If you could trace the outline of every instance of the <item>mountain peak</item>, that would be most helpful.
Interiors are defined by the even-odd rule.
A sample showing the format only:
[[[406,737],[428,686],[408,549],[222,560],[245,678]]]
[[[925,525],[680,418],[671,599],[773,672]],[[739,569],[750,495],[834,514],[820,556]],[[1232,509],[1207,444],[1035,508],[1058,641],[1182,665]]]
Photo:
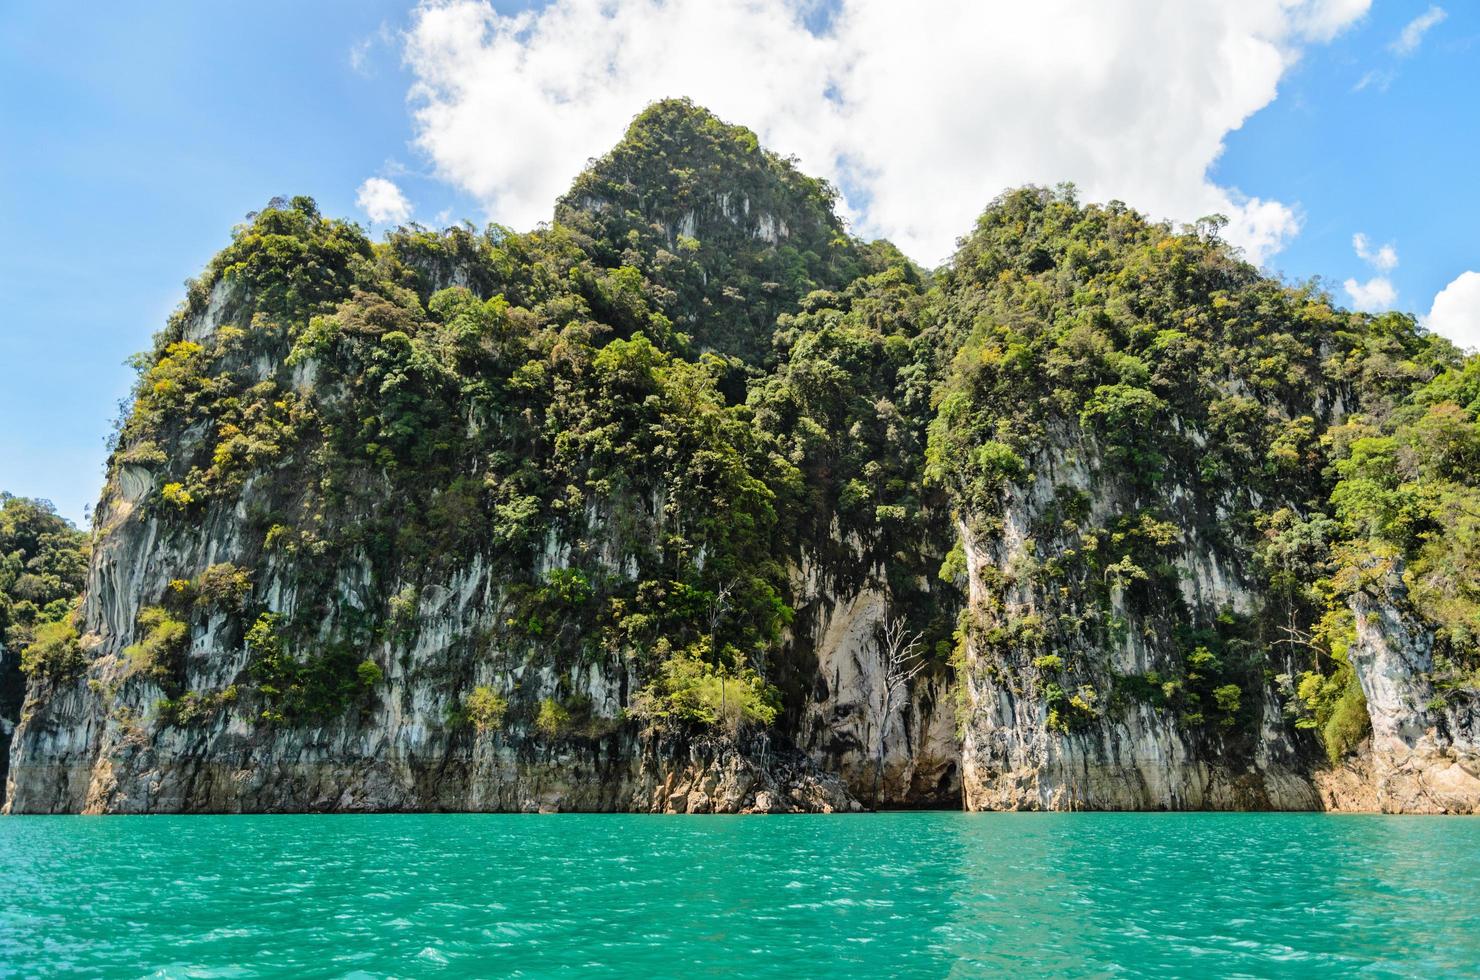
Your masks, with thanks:
[[[601,260],[613,266],[631,265],[678,294],[674,321],[699,347],[756,361],[766,356],[776,315],[816,288],[839,288],[859,273],[858,248],[834,211],[835,193],[826,181],[803,174],[791,161],[763,148],[753,130],[726,122],[686,98],[669,98],[652,103],[634,118],[621,141],[580,175],[556,207],[556,222],[590,236]]]

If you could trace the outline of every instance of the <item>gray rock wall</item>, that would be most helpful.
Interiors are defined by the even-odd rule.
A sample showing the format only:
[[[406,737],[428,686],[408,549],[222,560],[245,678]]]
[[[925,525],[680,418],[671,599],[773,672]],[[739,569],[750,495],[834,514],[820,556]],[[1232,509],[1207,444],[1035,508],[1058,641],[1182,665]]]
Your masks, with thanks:
[[[1431,634],[1406,611],[1401,586],[1393,586],[1380,599],[1361,592],[1351,598],[1358,633],[1348,653],[1366,698],[1373,731],[1367,751],[1377,806],[1386,813],[1480,813],[1480,704],[1472,692],[1454,692],[1442,699],[1430,677],[1434,669]]]

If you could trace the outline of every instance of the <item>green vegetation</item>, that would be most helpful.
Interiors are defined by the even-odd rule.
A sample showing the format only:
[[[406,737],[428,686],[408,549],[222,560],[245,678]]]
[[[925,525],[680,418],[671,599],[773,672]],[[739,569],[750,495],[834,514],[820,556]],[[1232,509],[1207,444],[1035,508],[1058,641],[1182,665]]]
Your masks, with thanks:
[[[237,686],[231,685],[219,691],[205,693],[194,691],[186,691],[178,697],[161,699],[155,705],[156,718],[164,725],[187,726],[208,721],[219,712],[236,703],[239,693]]]
[[[601,266],[616,268],[621,278],[597,294],[597,314],[616,315],[611,322],[647,312],[650,296],[668,296],[660,315],[692,343],[694,353],[710,349],[754,365],[769,357],[775,320],[813,290],[842,288],[867,269],[865,250],[847,235],[833,210],[835,192],[824,182],[801,174],[791,162],[761,148],[753,131],[724,123],[684,99],[655,103],[636,118],[621,143],[580,176],[556,207],[556,222],[573,232]]]
[[[32,640],[21,650],[20,665],[22,672],[29,676],[54,680],[67,680],[79,674],[85,665],[80,645],[78,633],[69,616],[62,619],[40,623],[32,631]]]
[[[290,724],[310,720],[325,720],[337,717],[353,704],[363,704],[372,690],[381,683],[383,674],[378,665],[362,659],[347,642],[331,642],[307,655],[294,655],[278,627],[278,616],[263,612],[246,633],[245,644],[252,656],[248,672],[256,687],[256,693],[262,702],[261,719],[271,724]]]
[[[241,568],[230,563],[219,563],[210,566],[192,580],[171,582],[172,588],[190,598],[198,608],[232,613],[240,611],[250,595],[252,587],[252,574],[249,569]]]
[[[84,664],[78,633],[72,621],[75,604],[85,581],[89,551],[88,536],[57,515],[49,503],[0,493],[0,646],[19,654],[20,669],[29,675],[64,681],[80,672]]]
[[[1418,616],[1435,627],[1435,661],[1443,682],[1473,685],[1480,676],[1480,478],[1480,358],[1474,357],[1448,367],[1386,414],[1373,413],[1353,418],[1330,435],[1338,481],[1330,497],[1334,513],[1348,540],[1333,552],[1334,573],[1332,587],[1337,594],[1363,588],[1393,588],[1399,584]]]
[[[465,698],[464,709],[469,722],[479,734],[494,731],[501,727],[508,708],[507,700],[487,685],[479,685]]]
[[[773,723],[777,712],[774,693],[758,673],[748,668],[726,665],[717,667],[704,659],[703,647],[668,659],[663,665],[661,676],[641,692],[634,701],[633,714],[647,722],[660,725],[667,723],[696,723],[707,726],[716,726],[732,733],[749,724],[764,726]]]
[[[125,648],[123,653],[129,660],[133,670],[151,675],[165,684],[182,673],[181,659],[189,642],[190,632],[189,624],[173,617],[162,607],[147,607],[140,612],[137,625],[141,636],[140,641]]]
[[[650,728],[739,732],[795,720],[815,689],[816,583],[835,595],[877,586],[922,641],[931,671],[979,669],[1016,694],[1035,693],[1051,731],[1084,734],[1118,711],[1169,713],[1215,754],[1247,755],[1272,684],[1283,689],[1291,727],[1315,733],[1335,760],[1362,738],[1366,713],[1350,662],[1352,591],[1375,589],[1434,627],[1441,689],[1476,686],[1480,583],[1480,369],[1402,315],[1371,316],[1338,310],[1316,284],[1290,285],[1262,276],[1220,240],[1215,218],[1178,232],[1119,205],[1081,206],[1071,188],[1014,190],[989,206],[951,264],[932,275],[885,243],[853,239],[833,212],[833,190],[685,100],[652,105],[559,202],[554,224],[533,231],[403,228],[374,243],[356,225],[323,217],[309,198],[277,199],[238,227],[138,365],[133,402],[117,434],[99,527],[155,520],[161,542],[198,557],[161,596],[145,596],[129,659],[164,695],[157,717],[183,725],[232,709],[270,725],[325,723],[373,705],[392,676],[442,685],[450,725],[494,732],[511,715],[551,738],[599,737],[620,722],[593,716],[581,679],[622,676],[631,719]],[[0,515],[0,624],[37,675],[72,677],[84,657],[68,613],[86,564],[81,538],[32,505],[7,501]],[[185,656],[193,632],[247,658],[245,672],[220,692],[192,691]],[[464,580],[492,613],[467,634],[441,632]],[[470,684],[523,665],[554,681],[538,691]],[[231,527],[232,552],[195,550],[200,528]]]
[[[946,487],[978,540],[989,547],[1004,533],[1004,517],[1035,484],[1052,489],[1052,503],[1031,507],[1025,556],[1006,571],[984,570],[984,602],[966,627],[1003,677],[1031,676],[1045,693],[1050,725],[1069,730],[1122,699],[1173,712],[1233,752],[1248,747],[1252,696],[1275,672],[1286,671],[1291,721],[1317,732],[1334,760],[1365,734],[1366,707],[1345,653],[1352,627],[1346,596],[1360,583],[1400,575],[1417,613],[1436,628],[1443,668],[1457,674],[1475,663],[1476,502],[1475,365],[1401,315],[1372,316],[1341,311],[1314,285],[1291,286],[1263,277],[1219,240],[1216,219],[1179,232],[1146,221],[1121,205],[1080,206],[1072,188],[1010,192],[988,209],[940,280],[936,315],[953,354],[929,437],[927,476]],[[1227,568],[1254,567],[1265,607],[1253,615],[1189,604],[1186,590],[1193,541]],[[1145,647],[1156,670],[1115,679],[1115,698],[1075,704],[1071,692],[1102,672],[1099,652],[1130,643]],[[1027,633],[1011,604],[1026,584],[1040,597]]]
[[[569,729],[572,720],[571,713],[567,708],[554,698],[545,698],[540,703],[535,719],[535,727],[542,733],[548,737],[554,738],[562,735]]]

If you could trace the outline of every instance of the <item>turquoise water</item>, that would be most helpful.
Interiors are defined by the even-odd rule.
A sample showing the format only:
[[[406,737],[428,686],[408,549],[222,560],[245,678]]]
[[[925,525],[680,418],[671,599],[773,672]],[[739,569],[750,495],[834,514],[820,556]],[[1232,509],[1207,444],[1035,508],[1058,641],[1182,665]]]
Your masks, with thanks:
[[[17,818],[0,819],[0,976],[450,976],[571,974],[645,976],[969,976],[1025,972],[1081,975],[1480,976],[1480,819],[1269,814],[1004,814],[900,813],[819,817],[496,816],[492,815]]]

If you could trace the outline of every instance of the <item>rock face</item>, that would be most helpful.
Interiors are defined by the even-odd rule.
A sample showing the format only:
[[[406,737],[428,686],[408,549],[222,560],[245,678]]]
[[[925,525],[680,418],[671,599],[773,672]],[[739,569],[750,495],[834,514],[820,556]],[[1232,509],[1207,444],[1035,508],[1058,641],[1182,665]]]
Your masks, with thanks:
[[[596,663],[566,679],[521,663],[488,662],[470,679],[537,701],[554,694],[591,705],[589,717],[576,729],[556,735],[513,723],[490,735],[445,724],[458,707],[458,639],[484,631],[500,612],[498,572],[477,560],[455,577],[423,587],[416,603],[421,626],[415,646],[396,656],[388,643],[372,654],[390,665],[374,698],[355,714],[316,728],[263,726],[227,700],[190,725],[161,725],[152,717],[165,691],[123,651],[135,640],[142,597],[161,594],[181,571],[244,558],[237,512],[226,512],[195,532],[168,539],[155,518],[140,519],[131,490],[148,480],[125,481],[102,517],[82,613],[91,665],[86,678],[70,684],[33,683],[20,727],[6,806],[11,813],[78,813],[405,811],[833,812],[859,808],[845,777],[867,778],[843,767],[844,780],[818,766],[836,761],[834,753],[819,750],[814,759],[761,738],[747,741],[646,737],[618,719],[627,693],[636,687],[630,663]],[[188,690],[225,691],[248,681],[246,652],[227,648],[220,617],[193,631],[185,666]],[[289,567],[265,586],[272,612],[289,614],[297,598]],[[336,590],[352,596],[365,587],[364,571],[344,570]],[[914,747],[891,741],[889,765],[908,768]]]
[[[853,240],[832,208],[832,191],[695,106],[659,102],[560,200],[554,225],[532,233],[402,230],[377,245],[304,199],[275,203],[243,226],[159,338],[109,467],[80,608],[22,693],[15,654],[0,647],[0,732],[6,812],[555,811],[770,813],[921,807],[1009,810],[1362,809],[1440,814],[1480,811],[1480,697],[1434,679],[1434,633],[1400,593],[1356,594],[1350,660],[1371,714],[1371,737],[1338,767],[1328,766],[1295,677],[1325,680],[1294,625],[1321,615],[1300,585],[1330,571],[1330,447],[1370,432],[1338,432],[1372,388],[1412,384],[1415,327],[1340,314],[1319,297],[1261,277],[1205,228],[1178,235],[1117,205],[1082,209],[1067,192],[1016,191],[990,207],[952,265],[928,277],[886,244]],[[911,644],[891,661],[889,632]]]
[[[29,730],[25,760],[13,776],[8,813],[177,813],[416,811],[556,812],[561,810],[675,813],[830,812],[859,808],[844,786],[796,754],[768,753],[763,746],[714,741],[639,740],[620,732],[603,739],[574,738],[558,743],[511,733],[470,743],[418,738],[414,720],[377,713],[353,728],[259,737],[239,722],[226,718],[205,730],[156,734],[111,718],[101,720],[87,700],[71,692],[50,702],[43,720]]]
[[[1351,602],[1357,621],[1357,638],[1349,653],[1367,702],[1372,728],[1369,755],[1377,807],[1389,813],[1476,813],[1480,808],[1480,703],[1470,691],[1459,691],[1441,699],[1429,677],[1433,670],[1432,635],[1405,610],[1405,600],[1400,587],[1389,590],[1382,603],[1361,592]]]
[[[9,768],[11,741],[19,720],[25,692],[24,678],[14,655],[8,652],[4,644],[0,642],[0,804],[4,803],[3,788]]]
[[[890,712],[886,724],[882,724],[886,670],[876,638],[886,615],[886,598],[877,590],[869,589],[845,598],[821,595],[814,599],[824,610],[815,640],[817,669],[813,701],[809,704],[798,741],[821,766],[838,773],[859,799],[877,807],[958,807],[961,801],[960,746],[956,735],[954,699],[946,678],[930,677],[913,686],[903,708]]]
[[[989,642],[971,642],[966,651],[964,678],[969,709],[962,749],[965,807],[977,810],[1050,810],[1319,809],[1305,760],[1286,729],[1275,694],[1261,685],[1253,710],[1258,734],[1252,745],[1228,747],[1218,738],[1145,701],[1117,696],[1117,685],[1156,670],[1171,677],[1175,668],[1167,625],[1139,617],[1127,607],[1124,590],[1109,594],[1112,615],[1146,628],[1126,630],[1119,644],[1077,651],[1072,643],[1052,647],[1054,657],[1070,663],[1049,668],[1033,656],[1042,649],[1033,641],[1005,650]],[[1050,468],[1009,506],[1000,537],[987,544],[961,526],[972,587],[971,608],[980,621],[971,635],[979,638],[1029,620],[1052,619],[1063,612],[1062,596],[1022,580],[1009,586],[1006,596],[990,593],[982,582],[1008,580],[1031,559],[1032,531],[1063,487],[1088,487],[1088,472],[1082,467]],[[1210,623],[1225,609],[1248,607],[1255,597],[1206,542],[1185,539],[1175,560],[1187,618]],[[1049,714],[1060,709],[1064,689],[1095,692],[1088,702],[1111,701],[1091,717],[1054,725]]]
[[[534,700],[557,694],[591,704],[591,716],[581,729],[555,736],[518,724],[487,735],[445,725],[461,686],[436,667],[457,657],[457,638],[478,633],[498,613],[496,573],[478,563],[451,580],[423,588],[417,608],[423,625],[416,646],[400,656],[376,652],[391,665],[373,701],[353,716],[318,728],[265,728],[227,702],[193,725],[161,726],[150,718],[164,692],[123,651],[136,636],[140,597],[159,593],[179,571],[241,556],[233,519],[166,545],[154,520],[136,520],[126,492],[101,519],[106,531],[95,551],[83,612],[92,665],[85,680],[64,685],[33,684],[20,728],[6,807],[12,813],[82,813],[400,811],[834,812],[859,808],[858,798],[888,805],[934,805],[958,800],[954,744],[938,682],[916,686],[913,699],[893,715],[886,737],[883,792],[877,794],[871,729],[818,729],[827,719],[858,714],[879,683],[871,626],[879,613],[875,597],[860,595],[827,618],[817,645],[821,662],[834,667],[832,687],[808,712],[810,755],[761,736],[751,739],[644,737],[618,719],[627,692],[637,687],[629,664],[600,662],[575,675],[575,688],[524,664],[491,664],[473,678]],[[215,622],[193,632],[186,660],[188,689],[222,692],[246,681],[246,653],[223,649]],[[289,580],[268,585],[274,612],[290,613],[296,596]],[[350,570],[337,587],[350,595],[364,583]]]
[[[487,661],[471,679],[533,702],[555,694],[592,705],[583,726],[557,736],[513,723],[489,735],[445,724],[466,685],[458,675],[459,638],[485,631],[500,612],[498,571],[478,559],[454,578],[424,586],[416,602],[421,628],[415,646],[396,656],[388,643],[371,654],[390,666],[374,698],[356,714],[317,728],[263,726],[226,701],[190,725],[161,725],[152,717],[164,691],[126,655],[145,596],[160,595],[181,572],[245,559],[237,511],[220,513],[215,522],[174,538],[135,509],[149,478],[127,477],[102,515],[82,611],[91,666],[86,677],[70,684],[33,683],[17,735],[16,765],[8,778],[7,813],[422,811],[834,812],[860,808],[858,800],[908,806],[959,804],[956,746],[944,679],[916,685],[909,700],[890,715],[880,789],[870,708],[882,679],[873,630],[884,610],[879,594],[868,590],[839,603],[824,594],[810,597],[828,611],[818,620],[819,699],[807,708],[803,752],[763,735],[738,742],[710,736],[693,739],[642,736],[619,716],[636,684],[631,663],[599,662],[567,679],[520,662]],[[188,690],[223,691],[248,682],[247,652],[231,649],[218,616],[193,632],[185,659]],[[297,599],[290,565],[264,585],[272,612],[289,615]],[[366,571],[345,569],[335,589],[350,596],[365,589]]]

